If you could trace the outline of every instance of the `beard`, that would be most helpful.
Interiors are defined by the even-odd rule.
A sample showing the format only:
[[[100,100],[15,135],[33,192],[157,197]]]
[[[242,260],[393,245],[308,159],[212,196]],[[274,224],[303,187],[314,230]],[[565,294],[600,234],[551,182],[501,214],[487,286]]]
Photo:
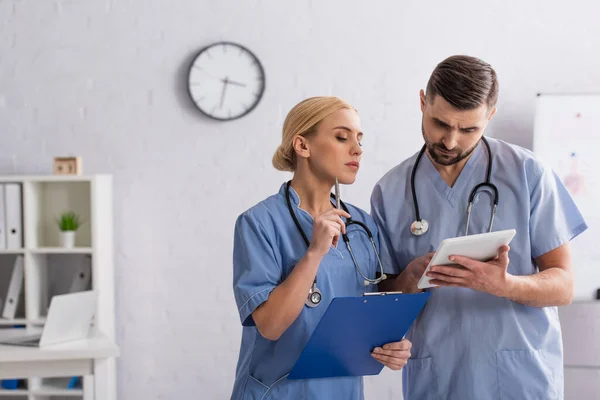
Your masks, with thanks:
[[[451,150],[446,148],[446,146],[441,142],[434,143],[427,140],[424,130],[423,123],[422,125],[422,133],[424,141],[425,141],[427,150],[434,162],[446,166],[453,165],[461,161],[470,155],[475,149],[479,143],[479,139],[474,146],[464,151],[461,148],[457,147]]]

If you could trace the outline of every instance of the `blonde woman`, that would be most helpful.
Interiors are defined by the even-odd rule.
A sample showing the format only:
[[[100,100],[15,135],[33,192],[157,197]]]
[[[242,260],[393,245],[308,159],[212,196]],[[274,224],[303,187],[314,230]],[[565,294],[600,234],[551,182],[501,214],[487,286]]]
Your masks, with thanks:
[[[373,280],[380,263],[363,226],[371,231],[378,250],[379,243],[376,225],[368,214],[359,208],[343,203],[347,211],[336,208],[329,195],[337,177],[340,184],[353,184],[359,169],[362,152],[361,143],[363,136],[357,111],[349,104],[336,97],[315,97],[302,101],[289,112],[283,126],[282,142],[272,159],[275,169],[294,172],[291,181],[283,183],[279,192],[262,201],[239,216],[235,226],[233,262],[234,266],[234,292],[243,328],[242,340],[232,399],[363,399],[363,382],[361,377],[344,377],[288,381],[287,376],[333,297],[360,295],[367,290],[360,273]],[[391,369],[400,370],[410,356],[410,342],[403,340],[374,350],[372,356]],[[346,244],[339,238],[347,235],[360,271],[353,262]]]

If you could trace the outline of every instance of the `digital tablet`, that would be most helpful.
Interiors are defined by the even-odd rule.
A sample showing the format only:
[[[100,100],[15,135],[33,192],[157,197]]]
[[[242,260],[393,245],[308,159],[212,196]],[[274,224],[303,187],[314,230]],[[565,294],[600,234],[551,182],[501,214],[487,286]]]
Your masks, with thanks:
[[[504,245],[508,245],[516,233],[515,229],[506,230],[451,238],[443,240],[423,274],[418,283],[417,288],[422,289],[429,288],[438,286],[430,283],[430,278],[426,275],[429,271],[431,266],[438,265],[449,265],[456,264],[447,259],[452,255],[457,255],[467,257],[481,261],[485,261],[493,259],[497,254],[499,248]]]

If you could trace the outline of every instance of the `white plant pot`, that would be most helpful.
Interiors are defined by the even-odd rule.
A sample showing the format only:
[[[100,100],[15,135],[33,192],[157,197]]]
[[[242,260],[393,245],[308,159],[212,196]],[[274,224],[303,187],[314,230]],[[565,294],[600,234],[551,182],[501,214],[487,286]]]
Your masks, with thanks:
[[[63,248],[73,248],[75,243],[75,231],[61,231],[60,234],[60,243]]]

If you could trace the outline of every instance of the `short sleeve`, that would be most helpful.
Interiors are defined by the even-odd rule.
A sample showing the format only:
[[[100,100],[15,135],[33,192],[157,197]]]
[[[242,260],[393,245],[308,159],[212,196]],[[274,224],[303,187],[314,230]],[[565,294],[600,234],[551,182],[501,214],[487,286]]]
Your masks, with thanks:
[[[235,224],[233,255],[233,290],[241,321],[243,326],[255,326],[251,313],[267,299],[270,293],[280,282],[282,274],[282,269],[275,256],[274,248],[265,230],[256,218],[250,214],[246,213],[239,216]]]
[[[372,193],[370,201],[371,211],[371,215],[377,227],[378,233],[380,258],[386,274],[400,274],[401,270],[393,254],[393,248],[390,236],[389,235],[385,218],[385,212],[383,202],[383,196],[380,185],[376,185]]]
[[[587,225],[570,194],[558,177],[550,168],[538,164],[536,174],[538,178],[533,180],[530,190],[530,237],[532,258],[536,258],[568,242],[587,229]]]

